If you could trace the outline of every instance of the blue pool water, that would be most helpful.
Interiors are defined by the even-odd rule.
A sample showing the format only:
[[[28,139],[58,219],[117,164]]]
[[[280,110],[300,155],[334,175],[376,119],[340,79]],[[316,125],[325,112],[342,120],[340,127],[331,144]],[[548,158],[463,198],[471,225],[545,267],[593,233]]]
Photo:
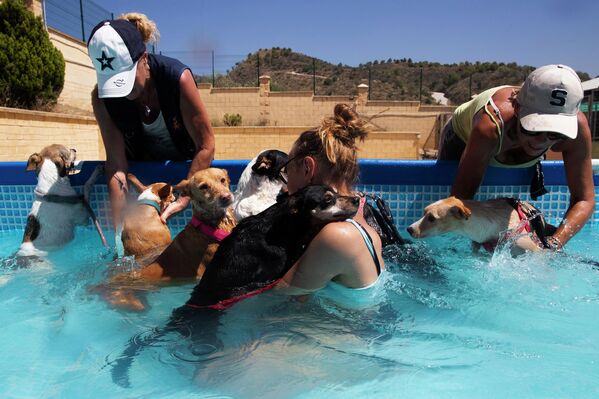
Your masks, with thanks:
[[[94,230],[80,229],[74,242],[49,256],[49,264],[14,270],[9,256],[18,248],[22,231],[0,231],[0,354],[0,397],[71,398],[99,397],[298,398],[419,398],[426,397],[459,398],[599,398],[599,270],[591,261],[599,261],[598,230],[588,227],[567,245],[567,254],[530,253],[513,260],[504,249],[493,256],[472,254],[468,241],[450,236],[421,241],[404,251],[386,250],[387,270],[381,290],[367,303],[338,302],[326,291],[300,301],[271,292],[246,300],[230,309],[223,318],[219,336],[225,348],[215,351],[171,333],[138,354],[130,368],[130,388],[124,388],[112,382],[111,367],[132,338],[141,339],[166,323],[172,309],[185,302],[194,284],[164,288],[146,295],[151,307],[146,313],[126,313],[113,310],[87,288],[104,279],[112,256],[101,248]]]

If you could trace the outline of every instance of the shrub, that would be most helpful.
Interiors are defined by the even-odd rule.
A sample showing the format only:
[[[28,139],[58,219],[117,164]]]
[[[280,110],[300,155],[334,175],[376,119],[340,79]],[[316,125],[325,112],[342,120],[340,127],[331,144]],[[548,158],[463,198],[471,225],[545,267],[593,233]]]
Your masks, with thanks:
[[[61,52],[53,46],[40,18],[33,15],[23,4],[20,0],[5,0],[0,5],[0,104],[11,107],[42,108],[55,103],[63,87],[64,81],[65,63]]]
[[[242,122],[242,118],[240,114],[236,113],[237,114],[233,114],[225,113],[223,117],[223,122],[225,126],[240,126]]]

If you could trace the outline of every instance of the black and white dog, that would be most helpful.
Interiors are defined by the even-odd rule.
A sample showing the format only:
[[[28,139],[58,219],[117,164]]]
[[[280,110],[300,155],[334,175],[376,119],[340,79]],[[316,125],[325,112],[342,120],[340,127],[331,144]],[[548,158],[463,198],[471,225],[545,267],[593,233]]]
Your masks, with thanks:
[[[246,217],[260,213],[275,203],[277,196],[281,191],[286,189],[285,178],[281,174],[281,170],[288,160],[288,155],[281,151],[272,149],[263,151],[248,164],[244,170],[239,180],[234,196],[233,208],[235,217],[238,222]]]
[[[220,317],[223,310],[246,298],[256,295],[274,286],[300,257],[304,249],[323,226],[330,222],[340,221],[354,216],[359,206],[359,197],[340,196],[329,187],[321,185],[306,186],[292,195],[286,194],[280,197],[277,203],[259,214],[244,218],[221,243],[213,259],[185,305],[175,309],[168,324],[143,342],[132,340],[126,350],[113,364],[112,373],[114,381],[123,386],[128,386],[128,369],[135,355],[144,347],[159,339],[168,332],[177,331],[184,335],[191,335],[192,341],[206,343],[218,347],[217,330],[220,324]]]
[[[37,184],[34,191],[35,197],[26,224],[22,243],[17,253],[17,257],[38,256],[45,256],[48,250],[60,247],[71,241],[74,237],[74,230],[77,225],[87,225],[90,217],[89,205],[85,205],[93,184],[102,173],[102,168],[98,166],[85,184],[84,195],[79,195],[71,185],[68,176],[75,165],[76,153],[75,149],[68,149],[62,145],[54,144],[43,148],[41,152],[32,154],[29,158],[26,167],[26,171],[35,171],[37,175]]]

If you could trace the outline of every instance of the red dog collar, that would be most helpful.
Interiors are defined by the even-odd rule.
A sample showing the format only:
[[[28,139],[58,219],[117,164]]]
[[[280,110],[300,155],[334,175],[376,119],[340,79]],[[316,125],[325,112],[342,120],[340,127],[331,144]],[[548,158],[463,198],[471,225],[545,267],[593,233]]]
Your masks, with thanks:
[[[194,215],[191,220],[191,224],[197,229],[204,234],[215,239],[215,240],[220,242],[230,234],[228,231],[210,226],[200,220]]]

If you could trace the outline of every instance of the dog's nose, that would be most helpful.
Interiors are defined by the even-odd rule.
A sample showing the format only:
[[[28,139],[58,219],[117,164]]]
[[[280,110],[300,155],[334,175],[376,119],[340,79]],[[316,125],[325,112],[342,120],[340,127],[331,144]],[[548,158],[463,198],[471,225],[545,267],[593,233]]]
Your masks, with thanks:
[[[232,193],[228,193],[221,195],[220,200],[220,201],[223,206],[227,206],[231,204],[233,201],[233,197]]]
[[[356,197],[352,197],[351,202],[354,205],[359,205],[360,199],[362,199],[358,196],[354,196]]]
[[[410,225],[407,229],[408,233],[413,236],[414,230],[415,229],[411,226]]]

